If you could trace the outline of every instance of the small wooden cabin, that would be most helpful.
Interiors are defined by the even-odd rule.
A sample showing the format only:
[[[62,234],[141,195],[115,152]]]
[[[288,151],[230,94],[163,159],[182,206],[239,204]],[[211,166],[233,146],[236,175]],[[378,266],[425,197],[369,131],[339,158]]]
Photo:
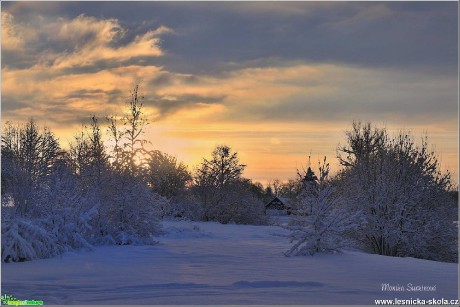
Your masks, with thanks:
[[[290,214],[290,212],[287,207],[285,203],[286,203],[284,199],[280,197],[276,196],[265,206],[265,211],[267,215],[286,215]]]

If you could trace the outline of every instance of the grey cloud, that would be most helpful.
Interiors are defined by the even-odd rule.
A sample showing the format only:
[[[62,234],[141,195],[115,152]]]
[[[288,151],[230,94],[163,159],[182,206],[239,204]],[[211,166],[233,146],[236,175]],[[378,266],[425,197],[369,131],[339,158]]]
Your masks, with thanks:
[[[81,90],[73,91],[66,95],[66,98],[87,98],[92,96],[95,94],[99,94],[104,93],[104,91],[100,89],[95,89],[97,90]]]
[[[99,111],[94,115],[101,116],[106,116],[111,104],[121,105],[128,94],[118,90],[107,91],[99,89],[94,90],[81,90],[73,91],[60,98],[43,98],[32,96],[24,96],[20,98],[9,95],[2,95],[2,100],[1,109],[2,117],[17,120],[19,116],[33,117],[41,122],[53,122],[65,126],[73,124],[80,124],[88,122],[89,117],[94,114],[86,109],[77,110],[69,106],[70,100],[77,99],[86,99],[98,94],[103,97],[100,102],[97,102]],[[25,117],[20,120],[26,120]]]
[[[185,94],[181,95],[178,95],[174,97],[169,97],[155,96],[151,98],[147,97],[146,104],[155,107],[160,112],[160,116],[166,116],[173,113],[178,110],[183,108],[192,107],[198,104],[218,104],[222,103],[225,98],[225,95],[217,96],[209,96],[190,94]]]
[[[314,14],[289,16],[270,14],[256,18],[244,14],[238,15],[231,11],[218,11],[199,24],[189,28],[178,26],[177,31],[187,33],[183,37],[175,36],[165,39],[163,46],[177,57],[174,63],[165,63],[174,70],[201,73],[207,71],[218,72],[224,69],[232,69],[221,64],[228,61],[239,62],[259,58],[278,57],[282,59],[345,63],[376,67],[389,66],[411,68],[441,66],[445,69],[457,68],[457,35],[456,31],[457,19],[454,3],[449,7],[444,5],[442,10],[409,12],[393,12],[378,18],[370,18],[355,25],[336,27],[330,25],[353,18],[360,12],[372,9],[377,4],[360,2],[359,4],[346,3],[336,7],[314,8]],[[417,2],[412,5],[417,8]]]
[[[204,3],[170,2],[64,2],[51,5],[51,14],[73,18],[81,14],[103,18],[116,18],[128,29],[125,39],[130,40],[137,34],[165,25],[175,30],[178,35],[165,35],[162,39],[162,47],[170,56],[159,59],[160,64],[175,72],[216,74],[233,68],[226,63],[251,61],[255,59],[275,57],[280,59],[344,63],[366,66],[381,67],[391,66],[417,70],[420,66],[455,71],[458,63],[457,28],[457,4],[453,2],[404,2],[400,3],[384,2],[331,2],[327,3],[315,2],[260,2],[248,3],[208,2]],[[38,8],[35,4],[31,10],[27,5],[18,5],[4,4],[5,9],[25,17],[41,9],[45,15],[48,3],[42,3],[44,8]]]
[[[163,35],[161,47],[167,54],[161,57],[140,57],[121,62],[110,60],[99,61],[88,66],[76,67],[60,72],[62,74],[91,73],[106,69],[131,65],[163,67],[163,72],[149,83],[148,87],[154,89],[173,85],[178,79],[185,84],[193,84],[201,82],[197,74],[221,78],[224,83],[228,72],[249,67],[278,67],[295,63],[337,63],[355,66],[381,69],[390,67],[399,72],[412,71],[426,76],[425,83],[447,77],[453,82],[457,82],[458,53],[457,2],[281,2],[277,3],[259,2],[248,3],[230,2],[62,2],[54,3],[42,2],[38,5],[29,3],[6,2],[2,4],[3,9],[12,12],[18,22],[26,22],[39,14],[50,20],[60,17],[71,19],[83,14],[100,18],[117,18],[127,32],[118,44],[126,44],[137,35],[164,25],[175,30],[176,35]],[[266,106],[262,109],[257,109],[249,104],[238,113],[238,118],[283,120],[307,118],[311,120],[347,118],[355,114],[364,116],[384,114],[403,117],[410,116],[441,118],[447,114],[456,114],[457,88],[450,83],[447,88],[433,88],[420,86],[394,92],[392,83],[385,83],[379,91],[371,92],[361,88],[361,93],[342,92],[339,97],[291,97],[282,105]],[[67,49],[66,45],[53,39],[49,34],[34,42],[34,49],[26,50],[21,54],[2,53],[3,66],[24,67],[34,62],[34,54],[43,54],[49,50],[60,52]],[[148,104],[157,108],[164,115],[198,103],[222,103],[225,97],[180,96],[173,100],[160,97],[153,97]],[[114,93],[111,99],[119,99],[121,93]],[[399,80],[403,84],[410,84],[414,80]],[[227,118],[234,118],[236,114],[230,112]],[[175,72],[189,74],[177,76]]]
[[[15,51],[6,50],[2,49],[1,51],[2,65],[2,69],[6,67],[14,69],[26,69],[31,67],[37,63],[37,55],[30,52],[20,51],[15,50]]]
[[[423,123],[427,124],[439,122],[455,121],[457,117],[458,107],[457,103],[458,99],[457,92],[458,85],[456,77],[446,77],[435,80],[423,75],[417,77],[411,74],[397,77],[393,74],[389,74],[379,79],[373,79],[371,75],[368,80],[358,79],[349,81],[330,93],[313,94],[296,94],[285,98],[278,102],[261,106],[249,102],[243,105],[239,105],[229,109],[229,112],[224,115],[224,120],[230,120],[236,116],[242,121],[317,122],[349,122],[358,118],[369,120],[397,121],[402,125]],[[334,85],[332,79],[330,84]]]
[[[36,113],[33,106],[20,103],[12,103],[4,104],[2,99],[2,117],[6,118],[13,121],[24,121],[30,118],[34,118],[38,122],[47,125],[53,123],[63,127],[75,124],[82,124],[88,121],[88,119],[91,114],[84,110],[73,110],[70,112],[68,107],[64,104],[57,104],[48,106],[44,109],[37,110]]]
[[[60,75],[75,74],[90,74],[105,70],[114,69],[133,65],[138,66],[157,66],[156,64],[158,63],[157,56],[136,56],[138,57],[133,57],[127,60],[122,61],[114,59],[110,59],[98,60],[93,63],[87,65],[77,66],[62,69],[55,73]]]
[[[3,96],[2,99],[1,107],[1,111],[2,113],[7,112],[14,112],[28,107],[30,106],[26,103],[13,97],[7,97]]]
[[[153,87],[154,88],[162,87],[172,85],[176,82],[178,81],[185,84],[189,85],[193,85],[200,84],[200,82],[204,82],[198,76],[194,75],[183,75],[173,74],[169,72],[165,71],[163,71],[158,74],[158,76],[153,77],[149,83],[149,85]]]

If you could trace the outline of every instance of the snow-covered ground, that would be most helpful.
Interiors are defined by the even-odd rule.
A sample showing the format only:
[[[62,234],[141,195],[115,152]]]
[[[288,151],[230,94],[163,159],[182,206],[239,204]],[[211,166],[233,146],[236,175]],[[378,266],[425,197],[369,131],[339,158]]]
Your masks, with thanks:
[[[290,245],[285,236],[287,230],[274,226],[221,225],[217,223],[175,222],[164,222],[165,235],[158,238],[160,244],[153,246],[119,246],[97,247],[91,252],[83,251],[68,253],[56,258],[20,263],[2,264],[2,294],[12,295],[19,299],[43,300],[47,304],[150,304],[154,305],[177,304],[198,305],[215,304],[364,304],[373,305],[375,299],[393,298],[448,299],[457,298],[457,265],[409,258],[394,258],[349,251],[340,254],[318,255],[310,257],[286,257],[282,254]],[[409,282],[414,285],[435,286],[435,291],[382,291],[382,284],[405,288]]]

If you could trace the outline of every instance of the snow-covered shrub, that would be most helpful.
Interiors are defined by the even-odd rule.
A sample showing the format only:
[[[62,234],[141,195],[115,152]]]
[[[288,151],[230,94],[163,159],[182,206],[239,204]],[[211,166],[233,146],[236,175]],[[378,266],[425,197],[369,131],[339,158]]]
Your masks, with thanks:
[[[144,244],[155,244],[157,241],[153,238],[161,232],[161,225],[159,219],[159,208],[167,206],[168,200],[156,193],[152,192],[143,184],[137,184],[132,189],[126,198],[127,203],[129,204],[124,223],[133,235],[137,236],[139,241]],[[123,244],[127,244],[126,241],[119,241]]]
[[[197,198],[192,194],[187,191],[185,191],[181,194],[173,197],[169,199],[167,204],[163,208],[161,215],[164,218],[181,219],[186,220],[197,221],[201,219],[203,215],[202,208]]]
[[[261,200],[254,195],[249,189],[244,179],[229,184],[222,188],[210,187],[206,201],[200,203],[202,215],[201,220],[209,221],[210,220],[219,222],[225,224],[229,223],[244,224],[251,224],[256,225],[267,224],[268,220],[265,214],[265,206]]]
[[[289,238],[295,244],[284,254],[288,256],[295,255],[312,255],[319,252],[331,252],[338,251],[342,248],[349,246],[350,242],[347,238],[345,234],[357,226],[359,215],[357,214],[352,215],[343,206],[342,198],[337,194],[334,186],[327,180],[329,172],[329,166],[325,159],[323,165],[319,167],[319,180],[315,176],[313,180],[305,183],[302,195],[296,211],[288,224],[287,228],[292,231]]]
[[[161,225],[159,219],[161,208],[168,206],[168,199],[150,191],[146,184],[136,178],[126,175],[115,173],[114,176],[107,177],[99,193],[99,210],[92,225],[94,226],[93,236],[91,240],[94,244],[117,244],[121,245],[130,244],[152,244],[156,242],[153,237],[161,232]]]
[[[46,227],[50,233],[56,237],[56,242],[61,246],[62,250],[66,251],[78,248],[83,248],[92,249],[91,245],[88,241],[92,230],[91,222],[97,211],[97,205],[91,195],[83,192],[80,188],[76,179],[69,171],[66,167],[61,165],[49,177],[47,186],[41,188],[37,202],[37,207],[40,211],[35,214],[41,216]]]
[[[2,237],[1,254],[2,262],[14,262],[53,257],[63,252],[57,241],[56,237],[48,231],[42,220],[22,217],[6,212],[12,210],[2,209]]]
[[[222,223],[251,224],[254,225],[264,225],[268,223],[268,219],[265,213],[265,204],[250,191],[249,191],[245,183],[239,183],[227,192],[220,208],[218,207],[221,211],[216,214],[217,220]]]

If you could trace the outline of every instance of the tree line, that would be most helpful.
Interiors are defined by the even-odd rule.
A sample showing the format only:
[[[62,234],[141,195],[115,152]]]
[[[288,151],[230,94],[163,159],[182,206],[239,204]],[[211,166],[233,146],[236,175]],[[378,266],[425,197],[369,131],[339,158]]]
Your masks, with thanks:
[[[106,120],[108,145],[103,143],[104,134],[100,119],[95,116],[91,117],[90,124],[74,137],[67,150],[63,149],[55,135],[47,128],[40,129],[33,119],[22,125],[7,123],[2,132],[1,180],[2,212],[2,262],[20,261],[51,257],[76,248],[91,249],[94,245],[111,244],[155,244],[157,235],[161,234],[161,219],[166,217],[185,218],[195,220],[241,223],[262,224],[267,222],[264,212],[264,204],[255,192],[252,182],[242,176],[245,166],[239,162],[238,154],[226,145],[217,146],[213,152],[211,159],[205,159],[193,172],[175,157],[157,150],[152,150],[143,135],[147,122],[143,109],[143,99],[137,85],[132,91],[123,116],[108,116]]]
[[[2,132],[1,162],[2,232],[2,262],[21,261],[51,257],[70,250],[80,248],[92,249],[94,245],[156,244],[161,230],[161,219],[168,218],[260,225],[272,223],[271,218],[265,214],[265,205],[276,195],[285,197],[292,216],[287,226],[293,246],[285,255],[299,255],[336,251],[344,247],[357,247],[369,252],[392,256],[406,256],[445,261],[457,261],[457,207],[458,193],[452,185],[449,173],[441,173],[436,154],[428,150],[426,139],[418,146],[410,134],[402,132],[397,137],[390,137],[387,131],[368,124],[355,123],[346,135],[347,145],[338,147],[338,159],[342,169],[332,177],[326,157],[319,165],[316,172],[309,166],[307,170],[297,170],[296,178],[283,183],[275,179],[266,187],[243,176],[246,166],[240,162],[237,152],[226,145],[220,145],[192,171],[174,156],[154,149],[143,136],[148,123],[143,110],[143,98],[139,93],[139,87],[135,86],[126,104],[126,112],[121,116],[109,116],[103,119],[92,116],[88,125],[74,137],[65,151],[56,137],[48,128],[41,129],[33,119],[22,125],[7,123]]]

